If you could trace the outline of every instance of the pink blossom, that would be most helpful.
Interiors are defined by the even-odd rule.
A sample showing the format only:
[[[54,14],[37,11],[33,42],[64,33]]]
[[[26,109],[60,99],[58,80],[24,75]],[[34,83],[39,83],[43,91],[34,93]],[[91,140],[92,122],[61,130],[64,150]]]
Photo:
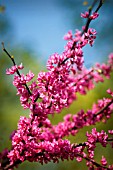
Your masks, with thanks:
[[[93,20],[97,18],[99,15],[97,12],[96,12],[92,13],[92,15],[90,17],[90,19],[94,19]]]
[[[89,16],[89,12],[86,11],[85,13],[81,13],[81,17],[86,18],[90,17]]]
[[[108,131],[112,136],[113,134],[113,130],[108,130]]]
[[[18,69],[23,69],[24,68],[22,64],[22,62],[19,66],[15,65],[8,69],[6,69],[6,74],[8,75],[16,73]]]
[[[107,165],[107,161],[105,157],[103,155],[101,161],[101,162],[103,166],[106,166]]]
[[[6,73],[7,75],[14,74],[17,70],[17,65],[13,66],[11,68],[7,69],[6,68]]]
[[[109,63],[112,69],[113,69],[113,53],[110,53],[108,57],[109,57],[108,63]]]
[[[22,63],[18,66],[18,69],[23,69],[24,67]]]
[[[64,35],[64,40],[72,40],[72,31],[70,31],[72,30],[68,31],[68,33]]]
[[[108,89],[107,92],[109,94],[113,97],[113,91],[110,89]]]

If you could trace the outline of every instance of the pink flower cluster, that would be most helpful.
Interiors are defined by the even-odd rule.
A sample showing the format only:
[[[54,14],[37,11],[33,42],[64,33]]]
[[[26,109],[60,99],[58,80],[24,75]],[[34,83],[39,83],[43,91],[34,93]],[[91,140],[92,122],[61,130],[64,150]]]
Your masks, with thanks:
[[[58,159],[65,160],[77,158],[75,159],[80,162],[84,159],[86,160],[86,164],[90,169],[94,169],[101,170],[106,169],[113,170],[113,165],[108,165],[106,158],[103,155],[99,165],[94,159],[94,152],[96,144],[100,143],[105,148],[109,143],[113,149],[113,130],[109,130],[107,133],[102,130],[101,132],[97,132],[96,128],[92,129],[92,133],[87,132],[87,141],[83,143],[78,144],[72,143],[68,140],[63,138],[70,135],[75,136],[79,131],[82,127],[93,125],[100,121],[105,122],[110,118],[113,111],[113,92],[110,88],[106,91],[110,96],[110,98],[105,98],[98,100],[97,104],[94,104],[91,110],[86,111],[82,110],[77,113],[73,114],[67,114],[64,118],[63,122],[60,122],[56,125],[52,125],[51,121],[48,119],[48,115],[51,114],[60,113],[63,108],[68,107],[73,101],[77,99],[77,92],[83,95],[87,93],[87,91],[95,87],[95,83],[103,82],[105,77],[110,79],[110,74],[113,69],[113,53],[110,54],[107,64],[101,64],[97,63],[96,66],[88,70],[83,66],[84,61],[83,54],[83,47],[89,44],[92,46],[96,37],[96,32],[93,28],[89,28],[89,25],[85,24],[87,25],[82,28],[83,31],[75,30],[74,36],[70,30],[63,38],[68,41],[62,54],[55,53],[49,57],[47,64],[47,72],[40,72],[38,75],[36,80],[34,80],[34,74],[30,71],[27,75],[20,74],[19,70],[23,68],[22,64],[18,66],[15,64],[11,68],[6,70],[7,75],[18,73],[14,77],[13,84],[17,89],[17,93],[20,97],[20,102],[24,109],[29,109],[30,113],[28,118],[23,116],[21,116],[19,121],[17,130],[11,134],[12,145],[12,149],[9,151],[1,153],[0,158],[2,159],[7,156],[8,161],[11,170],[16,165],[26,160],[31,162],[36,161],[42,163],[40,164],[51,162],[49,161],[57,162],[60,160]],[[90,21],[95,19],[100,15],[96,12],[90,13],[91,12],[86,12],[80,15]],[[3,167],[2,163],[0,167]]]
[[[17,75],[14,76],[14,79],[13,84],[17,89],[17,94],[21,96],[20,97],[21,105],[25,108],[23,109],[29,108],[35,114],[39,115],[42,117],[46,117],[47,114],[52,114],[55,112],[60,112],[62,108],[67,107],[76,99],[76,93],[78,92],[82,94],[86,94],[88,89],[89,90],[95,87],[95,82],[102,82],[104,81],[104,77],[102,76],[106,76],[106,78],[110,78],[110,72],[112,71],[113,67],[113,56],[111,53],[109,56],[108,62],[109,63],[100,65],[101,64],[96,64],[96,67],[91,69],[92,70],[88,70],[84,68],[83,69],[80,73],[76,69],[76,74],[75,74],[74,70],[70,69],[71,65],[68,67],[67,65],[68,61],[66,61],[66,63],[59,65],[57,63],[57,67],[53,66],[52,70],[51,70],[47,72],[41,72],[38,74],[37,81],[32,81],[32,83],[26,89],[26,84],[31,81],[34,77],[34,75],[30,70],[27,75],[21,74],[21,76]],[[49,62],[50,60],[55,61],[54,64],[59,61],[59,55],[55,53],[54,58],[50,57]],[[40,102],[36,102],[39,97],[42,101]],[[12,74],[12,70],[11,68],[11,73],[9,74]]]
[[[86,137],[87,135],[87,142],[85,142],[87,149],[88,154],[88,158],[91,160],[87,162],[87,167],[88,165],[91,170],[93,168],[94,170],[94,166],[97,165],[93,162],[95,162],[94,157],[94,151],[96,147],[96,144],[99,143],[104,147],[105,147],[109,144],[111,144],[109,141],[112,139],[108,137],[110,136],[103,130],[101,132],[97,132],[96,128],[95,128],[91,130],[93,131],[92,132],[90,135],[87,131]],[[102,167],[98,165],[99,168],[97,168],[98,170],[101,169],[107,169],[107,168],[104,167],[107,165],[109,166],[108,167],[109,170],[112,170],[113,169],[113,165],[109,165],[108,164],[106,159],[103,155],[101,161],[101,163]],[[111,145],[112,149],[113,147],[113,145]],[[113,142],[111,143],[113,144]]]
[[[13,149],[8,153],[8,158],[10,158],[11,164],[11,165],[15,163],[15,162],[19,160],[23,162],[24,161],[26,160],[31,161],[37,161],[43,164],[44,162],[46,163],[52,160],[57,163],[60,159],[64,160],[65,159],[72,159],[72,161],[75,157],[78,161],[82,161],[82,158],[86,158],[90,159],[90,163],[88,160],[87,165],[88,166],[94,166],[93,161],[94,163],[93,157],[94,159],[94,151],[96,144],[97,143],[101,143],[103,147],[107,147],[106,146],[109,140],[108,139],[108,135],[103,131],[100,133],[95,131],[97,130],[95,129],[92,130],[92,134],[87,133],[87,137],[88,139],[83,146],[78,147],[74,147],[77,145],[70,144],[70,140],[63,140],[63,137],[69,136],[70,134],[75,136],[75,135],[79,130],[85,126],[95,125],[96,123],[101,121],[105,122],[106,119],[110,118],[110,116],[113,111],[113,99],[106,99],[104,98],[103,100],[99,100],[98,103],[93,106],[92,110],[88,110],[86,113],[82,110],[76,114],[74,115],[69,114],[64,117],[64,122],[61,122],[57,125],[52,125],[49,119],[44,120],[40,122],[37,116],[33,117],[32,113],[29,118],[23,117],[21,117],[19,122],[18,125],[18,130],[13,134],[12,141],[12,145]],[[102,158],[102,166],[106,166],[104,165],[105,163],[104,158]],[[109,130],[109,134],[113,136],[113,130]],[[88,153],[83,152],[84,148],[87,147],[87,149]],[[112,140],[111,146],[113,147],[113,142]]]
[[[11,165],[15,162],[19,160],[23,162],[23,161],[27,160],[31,162],[34,161],[40,162],[41,164],[50,162],[51,160],[54,162],[59,162],[59,159],[63,160],[62,161],[66,159],[66,160],[71,159],[72,161],[75,157],[78,162],[82,162],[82,158],[87,160],[86,165],[90,168],[94,168],[96,165],[94,158],[94,151],[96,147],[96,144],[100,143],[103,147],[106,147],[109,143],[113,149],[113,138],[108,137],[110,136],[109,135],[112,135],[110,131],[108,135],[107,133],[102,130],[102,131],[97,133],[96,128],[92,129],[92,133],[90,135],[87,131],[86,135],[87,137],[87,142],[82,143],[78,145],[76,144],[71,144],[69,140],[64,140],[60,138],[59,139],[47,140],[46,139],[38,140],[39,136],[41,136],[41,130],[39,129],[33,128],[37,125],[32,124],[32,131],[34,131],[34,135],[33,133],[31,137],[31,130],[28,126],[29,122],[27,118],[25,119],[21,118],[20,121],[18,131],[21,131],[20,136],[16,132],[13,138],[13,144],[12,142],[13,149],[9,152],[8,157],[10,158],[11,164]],[[98,164],[99,168],[104,169],[107,164],[108,166],[109,170],[113,170],[113,165],[108,165],[107,162],[106,158],[102,155],[101,164],[102,165]],[[21,127],[22,125],[23,130],[22,132]],[[112,143],[110,142],[111,140],[112,139]],[[27,131],[27,136],[26,134]]]
[[[22,64],[22,62],[19,66],[15,65],[10,68],[6,70],[6,74],[9,75],[16,73],[19,68],[20,70],[24,68]]]

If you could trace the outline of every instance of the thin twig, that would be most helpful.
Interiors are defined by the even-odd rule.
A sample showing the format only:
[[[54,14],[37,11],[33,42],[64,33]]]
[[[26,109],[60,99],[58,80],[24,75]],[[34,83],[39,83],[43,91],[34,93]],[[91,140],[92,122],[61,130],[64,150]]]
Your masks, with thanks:
[[[87,33],[87,31],[89,27],[90,23],[92,20],[90,17],[92,11],[98,0],[95,0],[92,5],[93,6],[89,7],[89,16],[86,23],[85,30],[83,30],[82,34],[80,35],[83,35],[86,31]],[[101,7],[103,3],[103,2],[104,1],[100,0],[99,4],[94,12],[95,13],[97,13]]]
[[[94,115],[94,117],[98,116],[100,114],[105,110],[113,103],[113,99],[111,99],[111,101],[104,107]]]
[[[106,170],[110,170],[111,169],[105,166],[103,166],[93,160],[89,159],[91,158],[85,157],[83,155],[79,154],[76,155],[84,159],[89,162],[90,162],[97,167],[100,167]]]
[[[12,57],[6,49],[3,42],[2,41],[2,46],[3,48],[2,49],[12,61],[13,65],[16,66],[16,65],[13,55]],[[17,69],[16,73],[17,73],[20,78],[21,76],[21,75],[18,69]]]
[[[7,55],[11,60],[14,66],[16,66],[16,63],[13,56],[12,57],[6,49],[3,42],[2,43],[2,49]],[[26,88],[29,94],[32,95],[31,91],[30,90],[26,83],[24,84],[23,84]],[[21,75],[18,69],[17,68],[16,72],[19,77],[21,77]]]

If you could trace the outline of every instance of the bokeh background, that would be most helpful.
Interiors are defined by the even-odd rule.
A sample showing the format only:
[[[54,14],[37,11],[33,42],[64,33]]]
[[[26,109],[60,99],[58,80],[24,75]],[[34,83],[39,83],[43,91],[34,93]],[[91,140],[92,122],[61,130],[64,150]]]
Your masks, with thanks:
[[[66,42],[63,39],[64,34],[71,29],[74,34],[75,29],[80,29],[85,24],[85,20],[80,17],[80,13],[87,10],[93,1],[85,1],[87,5],[84,5],[84,0],[31,0],[0,0],[0,43],[4,42],[6,47],[10,53],[14,56],[17,63],[18,64],[22,62],[25,66],[24,73],[27,73],[30,69],[37,75],[39,71],[46,70],[46,63],[49,56],[55,52],[61,53],[63,49]],[[20,116],[29,116],[29,110],[23,110],[19,102],[19,98],[16,94],[16,90],[14,86],[13,88],[12,81],[13,77],[10,76],[6,76],[5,72],[6,68],[10,67],[12,64],[8,57],[2,52],[2,45],[0,51],[0,152],[6,147],[10,148],[11,144],[9,137],[12,131],[17,128],[17,123]],[[105,0],[104,4],[99,12],[100,17],[96,20],[92,22],[90,26],[96,29],[98,33],[96,41],[92,49],[88,46],[84,48],[85,67],[89,68],[97,62],[105,62],[110,52],[113,52],[113,0]],[[111,75],[111,79],[107,80],[103,83],[99,83],[94,90],[90,91],[84,96],[78,95],[78,100],[73,103],[68,109],[64,109],[61,114],[55,115],[53,118],[51,117],[53,124],[57,124],[60,120],[61,122],[63,117],[66,113],[72,113],[74,114],[81,109],[87,110],[91,108],[92,104],[100,98],[107,97],[106,90],[110,87],[113,91],[113,75]],[[35,169],[42,170],[49,169],[56,170],[60,169],[64,170],[77,169],[75,170],[84,169],[88,169],[85,165],[85,161],[79,163],[75,161],[65,161],[58,164],[53,164],[52,162],[46,165],[41,165],[38,163],[31,163],[25,162],[17,168],[20,170],[31,170],[29,169],[37,170]],[[113,163],[113,152],[110,147],[103,148],[98,144],[95,153],[97,162],[99,162],[103,153],[106,156],[109,163]],[[93,126],[83,128],[78,135],[74,137],[70,136],[69,139],[73,142],[84,142],[86,139],[86,131],[90,132]],[[106,130],[113,128],[113,117],[109,120],[108,120],[106,124],[98,123],[96,126],[97,130],[105,129]]]

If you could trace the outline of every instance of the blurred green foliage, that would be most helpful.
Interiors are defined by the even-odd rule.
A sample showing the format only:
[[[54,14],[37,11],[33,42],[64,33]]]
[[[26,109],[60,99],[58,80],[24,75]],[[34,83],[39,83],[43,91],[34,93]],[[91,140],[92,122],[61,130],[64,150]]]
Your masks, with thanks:
[[[12,64],[9,58],[0,50],[0,151],[7,147],[9,148],[11,147],[11,143],[9,139],[9,137],[11,133],[14,129],[17,129],[17,123],[19,119],[20,116],[26,116],[30,115],[28,110],[23,110],[19,102],[19,98],[16,94],[16,89],[13,87],[12,82],[13,77],[9,76],[6,76],[5,73],[6,68],[9,68]],[[57,124],[58,122],[63,120],[63,116],[66,114],[71,113],[76,114],[79,110],[84,109],[84,110],[91,109],[93,103],[97,101],[100,98],[107,97],[106,89],[111,88],[113,89],[113,73],[110,80],[105,80],[105,82],[103,83],[99,83],[94,90],[88,92],[86,96],[82,96],[78,94],[78,100],[73,103],[70,107],[63,110],[61,114],[57,114],[53,116],[55,117],[50,116],[50,118],[53,124]],[[40,70],[45,70],[45,68],[39,59],[34,56],[32,51],[28,48],[20,48],[12,46],[8,46],[8,51],[14,56],[17,63],[18,65],[22,62],[25,67],[24,71],[26,74],[29,70],[31,70],[37,75]],[[61,162],[61,161],[57,164],[50,163],[46,165],[40,165],[37,163],[33,163],[25,162],[18,167],[19,170],[27,170],[31,169],[36,170],[36,169],[41,170],[46,170],[50,169],[55,170],[61,169],[64,170],[77,169],[75,170],[84,169],[82,170],[87,169],[85,163],[84,159],[82,164],[75,161],[67,161]],[[71,136],[67,138],[76,143],[83,142],[87,139],[85,135],[86,131],[91,131],[92,127],[96,126],[99,131],[103,128],[106,132],[109,129],[113,128],[112,122],[113,122],[113,117],[109,120],[108,120],[106,124],[100,123],[94,126],[82,128],[79,133],[74,137]],[[9,26],[10,24],[8,20],[2,15],[4,14],[0,14],[0,39],[8,39],[8,38],[10,34],[9,32],[11,31]],[[104,154],[107,158],[109,163],[113,163],[112,161],[113,159],[113,152],[110,147],[104,148],[104,149],[99,145],[97,145],[97,147],[95,151],[95,156],[98,163],[101,158],[100,155]],[[72,3],[75,3],[77,8],[77,3],[75,1],[71,1],[65,0],[65,5],[67,1],[67,5],[71,10],[75,8],[75,5]],[[79,9],[81,7],[79,6],[78,6]]]

